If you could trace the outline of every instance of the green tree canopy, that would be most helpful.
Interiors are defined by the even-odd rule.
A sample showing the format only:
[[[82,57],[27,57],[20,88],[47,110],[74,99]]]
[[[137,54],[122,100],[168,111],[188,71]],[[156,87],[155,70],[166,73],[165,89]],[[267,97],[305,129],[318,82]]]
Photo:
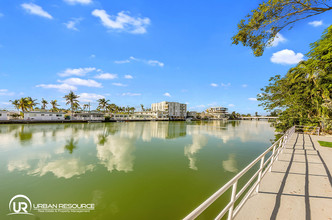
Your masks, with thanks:
[[[262,3],[242,20],[238,25],[238,32],[232,39],[234,44],[238,45],[240,42],[245,46],[251,47],[255,56],[261,56],[263,53],[265,48],[272,43],[278,32],[287,27],[291,28],[294,23],[300,20],[323,13],[332,9],[332,7],[327,4],[330,0],[267,0]]]
[[[269,85],[262,89],[262,93],[258,95],[258,100],[262,102],[259,104],[269,111],[278,110],[282,111],[279,118],[279,122],[276,126],[278,130],[284,130],[295,124],[310,125],[324,125],[328,131],[332,128],[331,120],[332,118],[332,112],[328,105],[332,99],[332,26],[330,26],[324,33],[321,39],[311,44],[311,50],[307,55],[308,59],[299,63],[296,67],[290,69],[284,77],[277,75],[271,78]]]

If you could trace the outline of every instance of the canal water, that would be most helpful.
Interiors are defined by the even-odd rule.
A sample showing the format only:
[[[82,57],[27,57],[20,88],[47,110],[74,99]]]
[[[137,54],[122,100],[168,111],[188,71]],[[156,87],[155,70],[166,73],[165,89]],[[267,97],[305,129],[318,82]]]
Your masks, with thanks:
[[[200,122],[132,122],[77,124],[40,124],[18,125],[0,125],[0,219],[77,219],[82,220],[89,219],[154,219],[179,219],[183,218],[260,154],[270,146],[275,133],[267,121],[223,121]],[[229,192],[202,215],[199,219],[212,219],[228,201]]]

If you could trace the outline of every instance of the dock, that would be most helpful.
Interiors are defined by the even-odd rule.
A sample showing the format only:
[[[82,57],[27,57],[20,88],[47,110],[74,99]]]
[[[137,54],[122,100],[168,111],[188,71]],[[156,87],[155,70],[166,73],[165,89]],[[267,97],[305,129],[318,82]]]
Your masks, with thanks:
[[[252,194],[234,219],[238,220],[257,219],[269,219],[273,220],[295,219],[332,220],[332,179],[331,175],[332,167],[332,149],[320,146],[317,140],[323,140],[332,141],[332,137],[328,138],[315,135],[311,135],[303,133],[294,133],[290,138],[279,158],[273,165],[271,171],[267,173],[261,181],[259,191]]]

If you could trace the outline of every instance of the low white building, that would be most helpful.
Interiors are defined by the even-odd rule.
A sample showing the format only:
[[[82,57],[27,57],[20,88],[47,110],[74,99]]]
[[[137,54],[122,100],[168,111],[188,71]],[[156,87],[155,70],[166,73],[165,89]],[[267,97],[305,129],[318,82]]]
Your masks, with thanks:
[[[89,112],[87,113],[75,113],[73,116],[73,120],[77,120],[90,121],[103,121],[105,120],[105,116],[104,113],[98,112]]]
[[[61,112],[24,112],[24,120],[64,120],[65,118],[65,113]]]
[[[6,111],[0,111],[0,120],[8,120],[8,112]]]
[[[212,118],[219,119],[226,118],[227,113],[228,109],[224,107],[212,107],[206,110],[206,111]]]
[[[151,104],[151,110],[155,112],[158,111],[166,112],[167,113],[169,118],[172,119],[185,119],[187,115],[187,105],[185,104],[180,103],[176,102],[169,102],[163,101],[163,102]]]
[[[117,120],[151,120],[155,119],[164,120],[168,119],[168,115],[166,112],[158,111],[143,111],[141,112],[137,112],[133,113],[123,114],[117,113],[112,115],[112,119]]]

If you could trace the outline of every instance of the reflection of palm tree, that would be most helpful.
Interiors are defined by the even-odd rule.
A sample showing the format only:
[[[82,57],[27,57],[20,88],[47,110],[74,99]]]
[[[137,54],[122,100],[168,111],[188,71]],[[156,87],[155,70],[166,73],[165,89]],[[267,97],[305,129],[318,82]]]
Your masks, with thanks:
[[[105,133],[103,134],[98,135],[98,139],[99,145],[104,145],[107,141],[107,137],[109,136]]]
[[[67,140],[67,143],[64,148],[69,151],[70,154],[72,154],[74,149],[78,148],[77,147],[77,142],[79,141],[75,141],[74,138],[69,139],[71,140]]]

